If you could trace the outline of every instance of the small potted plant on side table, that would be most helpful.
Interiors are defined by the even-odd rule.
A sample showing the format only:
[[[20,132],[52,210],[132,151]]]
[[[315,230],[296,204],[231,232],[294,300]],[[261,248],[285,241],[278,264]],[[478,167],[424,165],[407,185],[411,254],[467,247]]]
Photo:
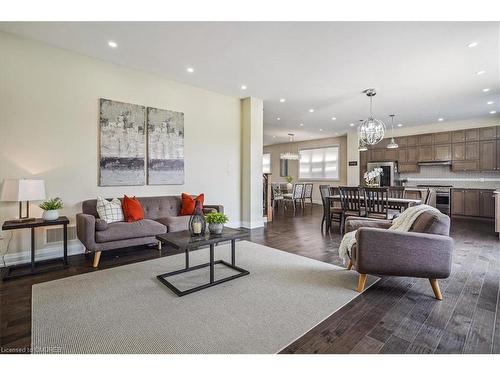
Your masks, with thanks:
[[[45,221],[53,221],[58,219],[59,218],[59,214],[58,210],[63,208],[63,204],[61,199],[59,197],[55,197],[57,198],[48,199],[42,202],[39,206],[40,208],[44,210],[42,217]]]
[[[220,234],[223,232],[224,224],[228,222],[228,218],[225,214],[216,212],[211,212],[213,213],[208,213],[205,217],[209,227],[209,232],[212,234]]]

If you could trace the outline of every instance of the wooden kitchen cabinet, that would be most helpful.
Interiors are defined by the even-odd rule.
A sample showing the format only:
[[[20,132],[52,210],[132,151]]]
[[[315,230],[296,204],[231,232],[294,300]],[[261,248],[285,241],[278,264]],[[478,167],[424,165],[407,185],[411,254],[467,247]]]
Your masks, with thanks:
[[[451,211],[452,215],[464,215],[464,198],[465,190],[461,189],[452,189],[451,192]]]
[[[406,148],[407,146],[407,137],[399,137],[395,139],[396,143],[398,144],[399,148]]]
[[[458,160],[458,161],[465,160],[465,143],[456,143],[452,144],[452,159],[453,161]]]
[[[415,136],[408,136],[406,137],[407,147],[416,146],[417,146],[418,142],[418,136],[414,135]]]
[[[496,169],[497,171],[500,170],[500,140],[497,140],[496,143]]]
[[[480,212],[479,205],[479,196],[480,198],[479,190],[474,190],[466,189],[464,192],[464,215],[467,216],[479,216]]]
[[[406,151],[406,156],[407,160],[405,160],[409,163],[417,163],[418,161],[418,148],[416,147],[408,147]]]
[[[398,149],[386,149],[384,153],[384,160],[387,161],[397,161],[398,159]]]
[[[441,144],[439,145],[435,145],[433,149],[434,154],[433,159],[433,160],[440,161],[444,161],[451,160],[451,144]]]
[[[418,160],[421,161],[432,161],[434,157],[433,148],[433,146],[431,145],[429,146],[419,146],[418,153]]]
[[[497,140],[486,140],[479,142],[479,166],[481,171],[493,171],[497,170],[497,159],[496,150]]]
[[[477,160],[473,161],[453,161],[452,164],[452,171],[456,172],[473,171],[478,171],[479,169],[479,162],[480,161]]]
[[[479,190],[479,216],[487,218],[495,218],[495,200],[493,190]]]
[[[370,160],[373,161],[384,161],[385,154],[385,150],[383,149],[372,149],[371,152],[371,156]]]
[[[474,160],[478,160],[479,158],[479,142],[466,142],[465,145],[465,160],[470,160],[468,161]]]
[[[457,131],[453,131],[452,134],[452,142],[455,143],[465,142],[465,130],[459,130]]]
[[[419,135],[418,138],[419,145],[432,145],[433,141],[433,134],[431,133],[432,134],[427,134]]]
[[[477,129],[469,129],[465,130],[465,140],[468,141],[478,141],[479,139],[479,130]]]
[[[397,159],[399,163],[403,163],[407,162],[407,149],[405,148],[400,148],[402,147],[398,148],[398,157]]]
[[[414,173],[419,171],[419,166],[415,163],[400,163],[398,164],[399,168],[399,172],[402,173]]]
[[[442,132],[438,133],[434,133],[434,144],[444,144],[451,143],[451,132]]]
[[[479,139],[482,140],[489,140],[494,139],[497,137],[497,133],[496,128],[495,126],[491,127],[479,128]]]

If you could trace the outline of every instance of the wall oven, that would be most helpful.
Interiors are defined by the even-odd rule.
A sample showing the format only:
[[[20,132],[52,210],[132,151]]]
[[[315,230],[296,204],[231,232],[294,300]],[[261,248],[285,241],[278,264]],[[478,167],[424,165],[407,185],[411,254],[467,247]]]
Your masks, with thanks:
[[[371,171],[375,168],[382,168],[383,172],[382,176],[380,178],[380,186],[395,186],[395,181],[398,177],[399,172],[398,171],[398,167],[397,162],[368,162],[367,165],[367,171]]]

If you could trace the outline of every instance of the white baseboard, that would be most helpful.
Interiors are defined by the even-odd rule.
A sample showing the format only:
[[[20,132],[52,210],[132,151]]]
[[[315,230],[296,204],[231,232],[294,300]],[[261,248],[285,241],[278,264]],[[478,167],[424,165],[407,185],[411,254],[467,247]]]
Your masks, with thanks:
[[[35,251],[35,257],[36,261],[47,260],[49,259],[60,258],[63,256],[63,252],[62,243],[58,246],[41,248]],[[23,251],[21,252],[7,253],[4,258],[4,260],[7,266],[19,264],[28,263],[31,261],[31,251]],[[79,240],[73,240],[68,242],[68,256],[73,255],[80,254],[84,254],[84,247]]]
[[[241,227],[248,229],[253,229],[257,228],[264,227],[264,220],[262,219],[252,222],[242,221],[241,223]]]

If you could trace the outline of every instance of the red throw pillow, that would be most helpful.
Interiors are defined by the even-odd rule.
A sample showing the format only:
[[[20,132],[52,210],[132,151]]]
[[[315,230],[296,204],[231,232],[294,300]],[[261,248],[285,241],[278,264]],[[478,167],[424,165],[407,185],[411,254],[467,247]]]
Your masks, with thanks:
[[[126,222],[131,222],[138,221],[144,219],[144,210],[139,200],[135,197],[130,198],[125,195],[123,199],[122,206],[123,211]]]
[[[201,206],[200,208],[203,210],[204,198],[204,194],[201,194],[197,196],[197,197],[193,199],[191,195],[184,193],[182,193],[181,198],[181,210],[180,214],[181,216],[188,215],[192,215],[194,214],[195,206],[196,202],[199,202]]]

